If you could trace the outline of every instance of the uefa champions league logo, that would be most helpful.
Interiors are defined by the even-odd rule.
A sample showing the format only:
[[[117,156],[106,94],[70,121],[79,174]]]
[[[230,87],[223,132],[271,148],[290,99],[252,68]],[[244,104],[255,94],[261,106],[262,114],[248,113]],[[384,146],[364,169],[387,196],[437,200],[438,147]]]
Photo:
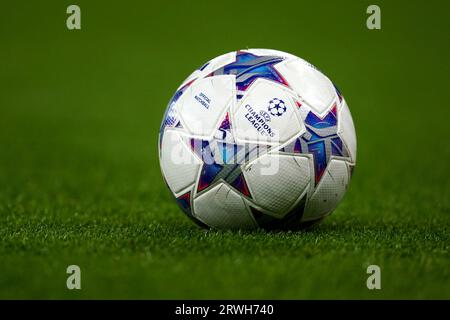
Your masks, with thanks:
[[[273,98],[269,103],[268,109],[271,115],[272,114],[274,116],[280,116],[284,114],[286,112],[287,108],[283,100],[277,98]]]
[[[260,113],[259,113],[262,118],[263,116],[263,118],[266,122],[270,122],[271,121],[271,117],[270,117],[269,113],[263,110],[260,110]]]

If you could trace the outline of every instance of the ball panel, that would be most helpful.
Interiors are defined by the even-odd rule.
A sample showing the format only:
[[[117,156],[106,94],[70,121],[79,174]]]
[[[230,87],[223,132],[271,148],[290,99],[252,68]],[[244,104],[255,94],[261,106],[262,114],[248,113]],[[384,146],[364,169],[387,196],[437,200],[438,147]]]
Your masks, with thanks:
[[[258,225],[262,228],[268,230],[297,230],[303,228],[302,218],[304,213],[304,209],[306,200],[306,195],[302,195],[292,208],[281,218],[270,215],[253,206],[250,206],[250,209]]]
[[[235,127],[234,131],[237,141],[243,141],[264,143],[277,145],[290,139],[304,129],[297,117],[295,110],[296,106],[292,99],[290,92],[286,88],[267,80],[259,79],[254,82],[234,111],[233,120]],[[284,108],[280,107],[278,112],[278,104],[273,100],[276,99],[283,101]]]
[[[325,113],[330,108],[334,101],[336,96],[336,91],[331,81],[326,76],[304,60],[300,59],[289,59],[277,65],[277,68],[293,90],[314,109],[316,113],[321,114]]]
[[[241,196],[227,185],[223,183],[220,183],[206,192],[201,194],[194,199],[194,216],[209,226],[215,228],[246,229],[251,229],[257,227],[256,223],[249,211],[244,201]]]
[[[334,210],[346,192],[349,181],[349,171],[347,163],[342,160],[332,159],[329,164],[321,180],[317,186],[314,192],[310,197],[306,205],[303,221],[316,220],[328,214],[333,210]]]
[[[177,103],[180,118],[186,129],[193,135],[205,137],[209,137],[216,132],[218,125],[226,110],[232,104],[234,95],[234,76],[225,75],[210,77],[198,80],[191,85],[181,97]]]
[[[244,172],[249,187],[254,199],[254,203],[258,206],[270,212],[275,216],[282,218],[292,207],[308,187],[311,180],[309,159],[304,157],[274,154],[269,154],[261,157],[254,161]]]
[[[183,143],[181,136],[176,130],[166,130],[164,134],[160,151],[161,156],[161,160],[160,162],[162,171],[168,185],[172,192],[176,194],[194,184],[200,168],[201,164],[200,160],[194,156],[194,155],[185,143]]]

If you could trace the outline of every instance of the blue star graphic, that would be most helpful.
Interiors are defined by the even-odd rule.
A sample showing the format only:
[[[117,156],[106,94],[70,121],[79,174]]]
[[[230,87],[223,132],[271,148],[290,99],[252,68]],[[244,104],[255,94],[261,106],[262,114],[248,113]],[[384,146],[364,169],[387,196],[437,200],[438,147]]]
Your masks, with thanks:
[[[215,138],[211,141],[193,138],[190,139],[190,144],[193,151],[203,162],[197,188],[197,192],[201,192],[209,187],[219,181],[223,181],[247,197],[252,198],[242,170],[242,165],[269,151],[269,146],[249,143],[243,144],[239,144],[235,143],[232,136],[228,113],[218,130]]]
[[[321,118],[311,111],[308,112],[304,120],[306,132],[285,147],[281,149],[282,152],[295,153],[309,153],[313,155],[315,179],[316,186],[320,181],[330,161],[334,156],[341,157],[349,157],[349,153],[347,148],[340,137],[337,132],[337,109],[334,105],[331,110],[322,118]]]
[[[277,82],[286,86],[289,85],[273,66],[285,59],[279,56],[259,56],[246,52],[238,51],[236,54],[236,59],[235,61],[220,68],[212,72],[209,76],[222,75],[235,75],[236,79],[237,99],[241,99],[247,89],[256,79],[261,78]]]

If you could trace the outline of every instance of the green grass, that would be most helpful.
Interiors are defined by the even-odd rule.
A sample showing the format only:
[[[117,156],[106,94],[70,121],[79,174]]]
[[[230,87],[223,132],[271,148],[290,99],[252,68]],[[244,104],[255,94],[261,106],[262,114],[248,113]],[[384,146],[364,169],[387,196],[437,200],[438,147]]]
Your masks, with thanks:
[[[382,31],[368,31],[365,26],[367,1],[346,1],[346,5],[295,1],[275,4],[271,2],[197,3],[190,2],[149,4],[143,1],[118,3],[78,1],[82,11],[82,31],[68,31],[65,27],[65,9],[70,2],[21,3],[2,5],[0,20],[0,298],[377,298],[450,298],[449,242],[450,184],[448,177],[450,166],[448,88],[450,69],[448,58],[449,5],[446,1],[408,2],[377,1],[382,9]],[[165,186],[160,173],[157,152],[158,129],[167,101],[184,77],[207,60],[222,53],[246,47],[268,47],[287,51],[312,61],[340,86],[353,113],[358,139],[358,162],[348,194],[335,212],[317,228],[309,232],[223,232],[200,230],[181,213]],[[366,266],[377,263],[382,269],[382,291],[369,291],[366,287]],[[67,265],[78,264],[82,271],[82,291],[66,290]]]

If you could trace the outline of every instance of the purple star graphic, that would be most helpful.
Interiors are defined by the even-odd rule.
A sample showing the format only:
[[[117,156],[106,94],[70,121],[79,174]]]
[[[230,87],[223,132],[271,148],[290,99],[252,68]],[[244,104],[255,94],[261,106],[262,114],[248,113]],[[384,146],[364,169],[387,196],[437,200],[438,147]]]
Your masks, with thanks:
[[[214,139],[210,141],[201,139],[191,138],[190,144],[193,151],[203,162],[197,188],[197,192],[201,192],[209,187],[219,181],[223,181],[247,197],[251,198],[251,194],[244,176],[242,172],[242,165],[267,152],[270,146],[249,143],[243,144],[235,143],[232,135],[228,112],[225,118],[220,126]]]
[[[237,100],[241,99],[247,89],[256,79],[261,78],[277,82],[286,86],[289,86],[287,82],[273,66],[285,59],[279,56],[258,56],[247,52],[239,51],[236,54],[236,59],[235,61],[220,68],[212,72],[207,76],[224,75],[236,75]]]
[[[281,149],[281,151],[291,153],[309,153],[313,155],[315,179],[316,186],[320,181],[331,159],[336,156],[339,157],[349,157],[349,153],[347,148],[340,137],[337,132],[337,108],[335,104],[330,111],[325,116],[321,118],[311,111],[308,112],[304,120],[306,128],[306,132],[285,147]],[[301,103],[297,103],[297,107],[301,107]]]

